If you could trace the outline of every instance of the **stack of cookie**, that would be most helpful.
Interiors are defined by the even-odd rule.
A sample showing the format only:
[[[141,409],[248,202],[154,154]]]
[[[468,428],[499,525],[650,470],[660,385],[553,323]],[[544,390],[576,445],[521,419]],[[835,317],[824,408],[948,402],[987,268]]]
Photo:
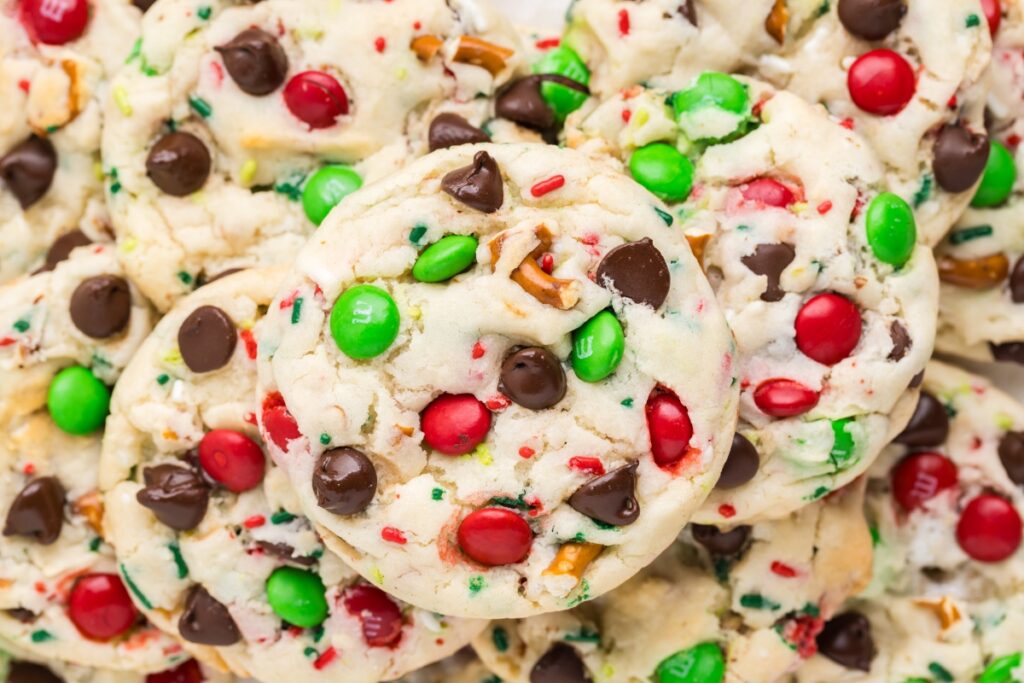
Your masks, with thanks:
[[[0,642],[9,683],[190,683],[237,680],[368,683],[788,683],[1024,681],[1024,406],[955,363],[1024,362],[1024,228],[1016,156],[1024,130],[1024,7],[1016,0],[712,0],[575,0],[559,37],[514,26],[484,0],[0,0],[0,622]]]

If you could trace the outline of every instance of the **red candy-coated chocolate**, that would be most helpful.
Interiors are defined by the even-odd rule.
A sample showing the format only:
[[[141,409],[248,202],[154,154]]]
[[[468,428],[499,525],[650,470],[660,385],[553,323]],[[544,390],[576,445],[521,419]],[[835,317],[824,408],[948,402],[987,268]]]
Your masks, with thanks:
[[[401,639],[403,624],[401,609],[389,596],[377,587],[366,584],[359,584],[346,589],[343,594],[343,601],[347,612],[361,621],[364,640],[370,647],[393,647]]]
[[[981,0],[982,9],[988,24],[991,36],[994,37],[998,31],[1001,21],[1001,5],[1000,0]]]
[[[957,541],[966,554],[977,561],[993,563],[1005,560],[1016,552],[1022,541],[1022,522],[1018,513],[1011,503],[1002,497],[992,494],[981,494],[969,502],[962,511],[956,530]]]
[[[89,17],[88,0],[21,0],[22,18],[31,37],[43,43],[53,45],[62,45],[75,40],[85,32]]]
[[[78,579],[71,591],[68,601],[68,613],[71,620],[82,635],[87,638],[99,641],[107,641],[123,633],[132,627],[139,615],[122,581],[116,574],[89,574]]]
[[[266,464],[263,452],[259,445],[243,434],[229,429],[215,429],[205,434],[198,447],[200,464],[209,476],[233,492],[243,492],[258,486],[263,480]]]
[[[478,563],[490,566],[496,566],[513,564],[523,561],[529,553],[532,545],[532,533],[527,522],[513,511],[503,508],[482,508],[471,513],[461,522],[457,534],[459,546],[465,554]]]
[[[893,496],[904,510],[910,511],[919,507],[942,491],[954,487],[957,483],[957,466],[948,458],[935,452],[919,452],[903,458],[892,470],[892,480]]]
[[[201,668],[196,660],[191,659],[172,669],[147,675],[146,679],[146,683],[201,683],[205,680]]]
[[[741,191],[744,200],[766,206],[781,208],[786,208],[795,202],[796,198],[793,192],[783,184],[771,178],[759,178],[750,182]]]
[[[901,112],[914,96],[916,89],[916,78],[912,67],[900,54],[888,49],[877,49],[861,55],[850,67],[847,80],[848,89],[855,104],[861,109],[869,113],[882,116],[892,115]]]
[[[667,468],[675,465],[685,456],[689,448],[689,442],[693,435],[693,428],[686,409],[674,393],[656,389],[648,398],[645,409],[651,444],[652,457],[659,467]]]
[[[289,80],[284,89],[283,94],[286,105],[291,113],[314,129],[326,128],[334,125],[338,117],[348,114],[349,104],[347,95],[341,84],[331,75],[318,71],[306,71],[295,75]]]
[[[449,455],[461,455],[471,452],[485,439],[491,424],[491,414],[485,405],[470,394],[451,395],[445,394],[434,400],[423,412],[421,418],[421,426],[426,444],[434,450]]]
[[[754,393],[754,401],[758,408],[767,415],[779,418],[796,416],[807,412],[817,405],[819,398],[819,393],[795,381],[787,379],[770,379],[759,384]]]
[[[797,314],[795,322],[796,344],[803,353],[817,362],[829,365],[837,363],[849,356],[861,338],[862,320],[857,306],[847,298],[833,293],[823,293],[813,297],[805,303]]]

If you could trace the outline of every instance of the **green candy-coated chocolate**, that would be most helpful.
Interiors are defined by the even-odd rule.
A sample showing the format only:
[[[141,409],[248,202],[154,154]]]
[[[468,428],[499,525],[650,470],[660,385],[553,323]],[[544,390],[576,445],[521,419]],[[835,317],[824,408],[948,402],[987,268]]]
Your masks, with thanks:
[[[433,283],[445,281],[466,270],[475,262],[478,242],[474,236],[448,235],[427,247],[420,255],[413,267],[412,274],[415,279],[421,282]]]
[[[302,192],[302,200],[303,208],[310,221],[319,226],[331,210],[347,196],[361,187],[363,182],[361,176],[350,167],[341,165],[326,165],[314,173],[307,181]]]
[[[855,450],[855,441],[853,435],[846,427],[855,421],[853,417],[847,417],[831,421],[831,426],[834,437],[833,445],[830,452],[830,457],[834,465],[840,470],[844,469],[849,465]]]
[[[1014,158],[1007,148],[997,141],[991,141],[990,146],[990,152],[980,184],[971,202],[973,207],[993,207],[1003,204],[1009,197],[1016,181],[1017,173]]]
[[[708,107],[715,107],[734,114],[745,114],[749,106],[749,97],[746,87],[736,79],[726,74],[715,72],[705,72],[700,75],[691,87],[675,93],[672,99],[672,103],[677,115],[689,113]]]
[[[58,427],[69,434],[84,435],[92,433],[102,428],[109,413],[110,397],[110,389],[101,381],[95,377],[89,369],[79,366],[70,366],[58,372],[51,382],[48,390],[47,405],[52,419]]]
[[[1013,670],[1020,666],[1022,662],[1022,653],[1018,652],[997,658],[989,664],[978,679],[978,683],[1011,683]]]
[[[573,49],[564,44],[546,53],[533,67],[534,74],[556,74],[572,80],[585,86],[589,84],[590,71],[584,62]],[[540,89],[542,97],[552,109],[560,120],[564,119],[568,114],[581,107],[588,97],[587,94],[557,83],[543,82]]]
[[[629,160],[629,166],[632,177],[640,184],[664,201],[672,203],[683,201],[689,196],[692,186],[694,167],[691,161],[674,147],[664,143],[652,143],[636,150]]]
[[[622,360],[625,346],[623,328],[613,313],[606,310],[597,314],[574,332],[573,349],[571,360],[574,371],[581,380],[592,383],[600,381],[612,374]]]
[[[271,574],[266,583],[266,594],[268,602],[275,613],[288,623],[304,628],[312,628],[322,623],[328,615],[328,606],[325,594],[325,587],[319,575],[315,573],[291,567],[280,567]]]
[[[869,205],[865,216],[867,240],[876,258],[881,261],[900,268],[910,259],[916,244],[916,225],[912,209],[906,201],[893,193],[885,192],[875,197]]]
[[[389,294],[382,289],[371,285],[357,285],[345,291],[336,301],[331,311],[330,322],[331,334],[340,350],[350,357],[356,359],[368,359],[383,353],[394,341],[399,331],[400,315],[396,304]]]
[[[715,642],[703,642],[689,649],[677,652],[664,660],[658,665],[655,674],[658,683],[720,683],[724,679],[725,665],[723,656],[720,648]]]

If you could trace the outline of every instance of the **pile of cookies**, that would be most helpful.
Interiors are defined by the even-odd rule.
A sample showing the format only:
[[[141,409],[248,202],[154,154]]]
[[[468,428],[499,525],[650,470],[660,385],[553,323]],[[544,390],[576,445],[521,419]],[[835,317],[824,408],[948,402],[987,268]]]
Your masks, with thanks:
[[[574,0],[560,36],[513,25],[486,0],[0,0],[0,651],[8,683],[185,683],[243,681],[459,683],[1009,683],[1024,680],[1024,405],[955,364],[1024,361],[1024,0]]]

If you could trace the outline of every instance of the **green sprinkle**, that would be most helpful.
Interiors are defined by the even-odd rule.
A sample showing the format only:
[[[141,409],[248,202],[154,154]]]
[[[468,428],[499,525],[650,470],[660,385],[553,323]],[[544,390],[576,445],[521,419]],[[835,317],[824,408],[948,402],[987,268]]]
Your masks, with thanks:
[[[586,543],[586,537],[582,531],[576,533],[571,540],[576,543]]]
[[[126,64],[131,62],[135,59],[141,57],[142,38],[137,38],[134,43],[128,56],[125,61]]]
[[[773,611],[778,609],[782,606],[760,594],[755,593],[751,593],[740,596],[740,605],[747,608],[754,609],[769,610]]]
[[[600,643],[600,634],[596,631],[591,630],[581,626],[580,631],[566,634],[563,638],[566,642],[575,642]]]
[[[443,499],[444,495],[444,490],[441,488],[433,488],[431,495],[432,500],[439,501]]]
[[[627,408],[632,408],[634,404],[634,400],[632,397],[624,399],[619,403],[624,407]]]
[[[817,500],[829,493],[830,489],[826,486],[820,486],[805,499],[810,500]]]
[[[872,540],[872,546],[877,547],[881,542],[881,535],[877,525],[870,525],[869,530]]]
[[[481,681],[481,683],[504,683],[497,675],[491,675]]]
[[[469,589],[471,593],[475,594],[481,591],[485,584],[484,577],[478,575],[470,578],[469,583]]]
[[[192,275],[184,271],[177,272],[178,279],[185,285],[191,285],[193,281]]]
[[[992,225],[979,225],[953,231],[950,235],[949,240],[952,245],[958,245],[982,237],[991,236],[994,231]]]
[[[569,608],[575,607],[585,601],[590,599],[589,586],[587,579],[582,579],[578,589],[576,597],[572,598],[568,603]]]
[[[322,625],[318,625],[312,629],[313,640],[318,643],[323,637],[325,633],[325,629]]]
[[[147,597],[141,591],[131,578],[128,573],[124,565],[120,563],[119,568],[124,579],[125,583],[136,598],[146,609],[152,610],[153,606]]]
[[[925,174],[922,178],[921,185],[913,197],[914,207],[918,208],[930,197],[934,180],[930,174]]]
[[[410,231],[409,236],[409,241],[417,245],[427,232],[428,228],[423,225],[417,225]]]
[[[823,16],[828,13],[830,8],[830,4],[829,0],[824,0],[821,4],[817,9],[816,14],[817,18]]]
[[[523,493],[517,498],[513,498],[505,496],[501,497],[495,497],[491,499],[488,504],[514,509],[527,510],[531,509],[531,505],[524,501],[525,493]]]
[[[509,645],[507,632],[502,627],[495,627],[492,631],[492,641],[496,650],[503,653],[508,650]]]
[[[115,194],[119,193],[122,188],[122,184],[118,181],[114,181],[110,186],[110,190],[111,194]]]
[[[965,24],[967,28],[974,28],[980,25],[980,17],[976,14],[972,13],[967,16]]]
[[[286,195],[292,201],[299,201],[302,197],[303,192],[302,186],[306,178],[304,173],[298,172],[291,175],[285,180],[274,185],[274,191],[280,194]]]
[[[320,443],[323,445],[327,445],[330,443],[331,439],[330,435],[326,433],[322,433],[319,438]]]
[[[929,671],[942,683],[951,683],[955,680],[953,675],[945,668],[937,662],[931,662],[928,666]]]
[[[163,374],[158,375],[156,379],[157,383],[162,386],[167,384],[170,380],[170,376],[165,373],[161,373]]]
[[[302,307],[303,299],[302,297],[297,297],[294,301],[292,309],[291,318],[291,324],[297,324],[301,317],[301,311]]]
[[[803,614],[814,617],[820,617],[820,609],[817,604],[811,603],[806,603],[800,610]]]
[[[88,545],[90,552],[98,552],[99,549],[102,543],[102,539],[100,537],[96,537],[91,539]]]
[[[739,224],[736,229],[737,231],[742,232],[748,231],[751,229],[749,225],[745,224]]]
[[[308,658],[315,658],[319,656],[319,652],[315,648],[311,647],[307,647],[303,650],[303,654]]]
[[[290,522],[296,518],[296,516],[284,510],[280,510],[272,514],[271,519],[271,524],[278,525]]]
[[[33,643],[40,643],[49,641],[54,639],[54,636],[49,632],[43,629],[38,630],[34,631],[30,634],[30,638]]]
[[[661,219],[665,222],[666,226],[672,226],[674,221],[673,216],[669,213],[657,207],[653,207],[655,211]]]
[[[179,545],[176,543],[171,543],[168,547],[173,557],[177,570],[178,578],[183,579],[188,576],[189,572],[188,567],[181,553]]]
[[[196,95],[190,95],[188,99],[190,107],[203,118],[208,118],[212,113],[212,106],[204,99]]]
[[[14,329],[21,333],[28,331],[30,327],[30,323],[26,320],[17,320],[13,325]]]
[[[198,8],[197,12],[197,16],[204,21],[209,19],[212,13],[212,7],[204,5]]]
[[[715,575],[720,583],[726,583],[729,578],[731,567],[729,560],[725,558],[720,557],[714,558],[713,567]]]

